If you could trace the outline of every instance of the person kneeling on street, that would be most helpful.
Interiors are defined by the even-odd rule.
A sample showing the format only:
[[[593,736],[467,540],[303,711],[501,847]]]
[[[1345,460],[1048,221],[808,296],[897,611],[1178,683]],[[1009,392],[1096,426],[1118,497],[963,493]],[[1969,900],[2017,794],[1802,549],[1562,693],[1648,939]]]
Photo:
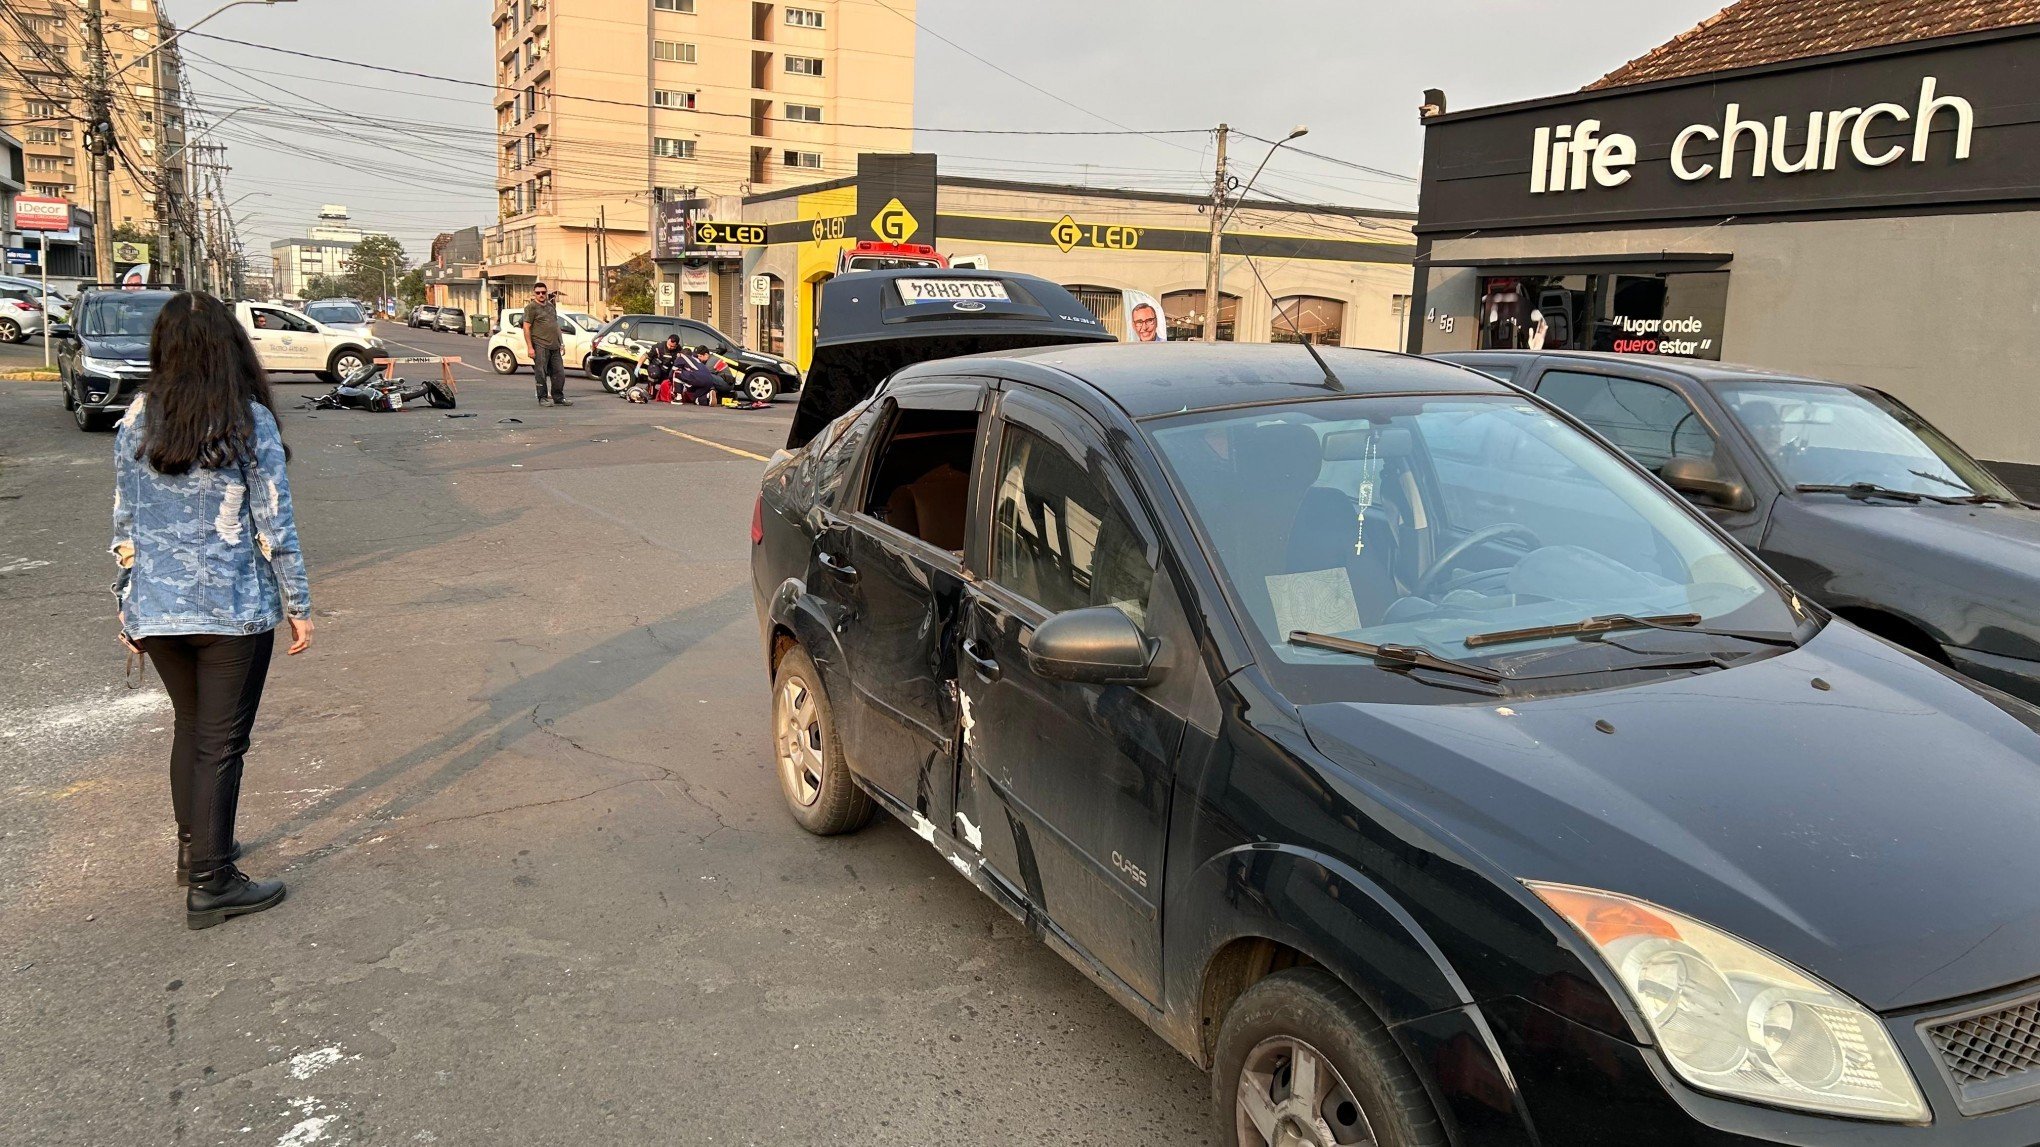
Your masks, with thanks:
[[[651,348],[645,360],[644,367],[649,384],[655,389],[656,401],[672,401],[680,383],[675,374],[677,368],[687,356],[677,334],[673,334]]]
[[[711,353],[706,346],[699,345],[688,348],[677,363],[675,379],[686,387],[688,396],[698,400],[704,405],[714,405],[725,399],[734,401],[738,395],[737,380],[722,365],[718,357]]]

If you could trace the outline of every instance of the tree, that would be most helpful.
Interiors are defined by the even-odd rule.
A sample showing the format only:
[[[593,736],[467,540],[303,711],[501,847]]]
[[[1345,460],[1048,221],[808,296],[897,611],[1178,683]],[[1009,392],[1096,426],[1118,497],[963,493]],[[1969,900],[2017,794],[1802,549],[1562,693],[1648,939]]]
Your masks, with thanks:
[[[303,297],[307,299],[353,297],[351,276],[338,277],[315,273],[306,280],[303,290]]]
[[[393,290],[409,264],[401,242],[386,234],[369,234],[358,242],[347,258],[346,269],[355,297],[380,298]]]
[[[607,299],[608,305],[620,313],[633,314],[653,313],[655,304],[653,292],[653,282],[656,272],[648,252],[640,252],[611,270],[612,282]]]
[[[426,296],[422,269],[414,268],[403,275],[396,283],[396,294],[403,307],[410,308],[422,305]]]
[[[129,222],[118,225],[113,232],[114,242],[143,244],[152,243],[156,237],[153,233],[139,225]]]

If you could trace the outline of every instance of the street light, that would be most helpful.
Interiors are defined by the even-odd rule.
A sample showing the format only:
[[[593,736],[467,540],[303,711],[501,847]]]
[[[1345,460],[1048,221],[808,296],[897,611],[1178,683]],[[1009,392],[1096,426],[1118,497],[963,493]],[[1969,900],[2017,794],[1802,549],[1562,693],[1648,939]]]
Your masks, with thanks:
[[[1222,275],[1222,241],[1223,229],[1236,213],[1274,153],[1290,142],[1307,134],[1309,128],[1299,124],[1282,140],[1274,143],[1235,198],[1231,207],[1225,210],[1224,155],[1224,129],[1222,124],[1219,144],[1219,165],[1221,177],[1216,186],[1216,200],[1214,204],[1205,296],[1205,312],[1203,324],[1203,339],[1207,342],[1217,342],[1220,311],[1220,294]]]
[[[112,72],[108,79],[109,83],[127,70],[147,59],[182,36],[230,8],[247,4],[259,3],[265,5],[271,5],[281,2],[295,2],[295,0],[229,0],[229,2],[198,20],[174,32],[152,48],[136,57]]]
[[[1271,146],[1269,150],[1235,199],[1232,207],[1225,217],[1225,221],[1229,222],[1276,151],[1296,139],[1308,134],[1308,126],[1298,125],[1285,138]]]

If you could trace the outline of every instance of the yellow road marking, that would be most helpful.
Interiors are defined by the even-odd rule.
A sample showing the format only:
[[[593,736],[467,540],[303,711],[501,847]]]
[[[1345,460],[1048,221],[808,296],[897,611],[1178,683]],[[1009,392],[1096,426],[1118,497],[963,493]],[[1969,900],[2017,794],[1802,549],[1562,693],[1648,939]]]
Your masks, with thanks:
[[[770,459],[764,456],[718,442],[692,435],[660,424],[654,428],[696,443],[715,448],[744,458],[767,463]]]

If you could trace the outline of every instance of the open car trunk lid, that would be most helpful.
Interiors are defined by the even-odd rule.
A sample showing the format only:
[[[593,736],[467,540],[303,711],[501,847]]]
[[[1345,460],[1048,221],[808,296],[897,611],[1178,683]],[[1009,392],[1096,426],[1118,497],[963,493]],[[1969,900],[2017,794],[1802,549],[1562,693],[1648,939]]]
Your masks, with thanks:
[[[1062,286],[1034,276],[985,271],[907,269],[843,274],[823,284],[813,355],[787,442],[789,448],[800,448],[834,419],[871,395],[895,371],[916,363],[983,352],[1072,343],[1117,341],[1090,311]]]

